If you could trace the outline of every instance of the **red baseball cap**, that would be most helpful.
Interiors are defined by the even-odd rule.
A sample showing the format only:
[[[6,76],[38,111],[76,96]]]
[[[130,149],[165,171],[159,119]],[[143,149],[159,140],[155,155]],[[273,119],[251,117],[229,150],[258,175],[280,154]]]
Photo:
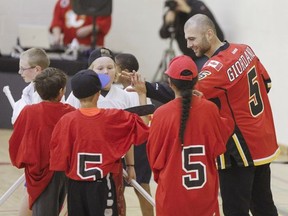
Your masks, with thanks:
[[[164,72],[170,77],[179,80],[192,80],[192,79],[197,77],[198,75],[198,71],[197,67],[195,63],[191,58],[191,57],[185,55],[181,55],[172,59],[167,70]]]

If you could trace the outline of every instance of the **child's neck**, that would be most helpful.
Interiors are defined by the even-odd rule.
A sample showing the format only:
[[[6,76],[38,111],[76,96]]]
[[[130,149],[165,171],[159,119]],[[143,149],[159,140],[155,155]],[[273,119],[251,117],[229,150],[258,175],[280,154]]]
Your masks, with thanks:
[[[57,99],[52,99],[50,100],[44,100],[42,101],[53,103],[59,103],[61,101]]]
[[[97,108],[97,103],[96,103],[93,101],[84,101],[79,103],[81,103],[81,106],[79,107],[84,108]]]

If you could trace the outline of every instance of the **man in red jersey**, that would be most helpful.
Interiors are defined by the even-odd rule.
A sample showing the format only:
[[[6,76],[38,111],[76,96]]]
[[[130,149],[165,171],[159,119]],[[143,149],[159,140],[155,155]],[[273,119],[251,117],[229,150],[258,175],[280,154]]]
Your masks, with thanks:
[[[234,133],[227,144],[227,151],[217,159],[219,171],[221,193],[223,202],[223,210],[225,215],[232,216],[249,216],[249,209],[253,215],[265,215],[274,216],[278,215],[273,201],[270,182],[271,177],[270,170],[270,162],[276,158],[280,151],[277,142],[272,113],[267,93],[269,92],[271,83],[270,77],[258,58],[249,46],[241,44],[231,44],[227,42],[221,42],[217,37],[214,23],[205,15],[197,14],[189,19],[185,24],[184,29],[187,46],[193,50],[197,56],[201,56],[205,55],[210,58],[203,67],[199,75],[199,81],[197,89],[203,93],[205,97],[215,102],[218,106],[222,115],[233,119],[235,126]]]

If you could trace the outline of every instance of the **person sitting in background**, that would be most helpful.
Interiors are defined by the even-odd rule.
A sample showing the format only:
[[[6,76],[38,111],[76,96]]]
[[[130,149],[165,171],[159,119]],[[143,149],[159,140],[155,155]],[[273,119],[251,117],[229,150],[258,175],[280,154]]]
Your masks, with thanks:
[[[55,6],[54,10],[53,17],[50,27],[50,31],[52,34],[52,45],[57,46],[63,45],[66,46],[71,43],[74,38],[76,38],[81,46],[88,49],[91,45],[92,39],[93,21],[93,17],[89,16],[82,15],[78,15],[73,11],[70,0],[58,0]],[[96,38],[96,46],[104,46],[104,39],[110,29],[111,25],[111,16],[97,16],[96,19],[96,29],[97,33]],[[63,38],[61,37],[63,33]]]
[[[205,57],[197,57],[192,49],[188,48],[184,34],[184,25],[187,20],[192,16],[199,13],[207,15],[215,24],[217,35],[222,42],[224,39],[224,35],[219,25],[216,21],[212,13],[206,5],[202,1],[194,0],[166,0],[165,5],[168,9],[163,18],[163,23],[161,27],[159,32],[161,38],[168,38],[175,37],[178,45],[182,53],[191,57],[195,62],[197,66],[198,70],[200,70],[205,62],[209,59]]]

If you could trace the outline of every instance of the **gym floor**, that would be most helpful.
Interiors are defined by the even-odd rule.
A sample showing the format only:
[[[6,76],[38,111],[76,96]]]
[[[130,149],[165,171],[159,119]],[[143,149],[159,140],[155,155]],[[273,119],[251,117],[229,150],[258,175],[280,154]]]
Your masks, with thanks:
[[[288,157],[287,148],[283,148],[282,154],[276,161],[271,164],[272,176],[272,187],[274,199],[280,216],[288,216]],[[19,170],[11,165],[10,163],[8,151],[8,141],[12,131],[5,129],[0,129],[0,198],[4,194],[13,183],[23,174],[23,170]],[[0,206],[0,216],[16,216],[20,201],[23,195],[23,184],[21,184],[17,190]],[[125,194],[127,209],[127,216],[140,216],[142,215],[137,197],[132,187],[125,188]],[[152,178],[151,183],[152,195],[154,199],[155,197],[156,183],[155,183]],[[219,197],[220,203],[221,205],[221,200]],[[61,215],[65,215],[62,212]]]

